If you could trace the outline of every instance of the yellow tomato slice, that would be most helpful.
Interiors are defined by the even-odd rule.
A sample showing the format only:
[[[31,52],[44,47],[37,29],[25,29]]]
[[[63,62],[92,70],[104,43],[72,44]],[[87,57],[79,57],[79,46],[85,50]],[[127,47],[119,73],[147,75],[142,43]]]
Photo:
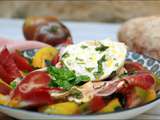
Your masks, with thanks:
[[[39,111],[42,112],[50,114],[63,114],[68,115],[77,114],[79,111],[79,107],[76,103],[72,102],[62,102],[64,103],[59,103],[51,105],[45,106],[40,108]]]
[[[45,48],[41,48],[40,51],[39,49],[33,58],[32,63],[33,67],[38,68],[42,68],[46,66],[46,60],[49,61],[50,61],[58,54],[58,50],[56,48],[52,47],[43,47]]]

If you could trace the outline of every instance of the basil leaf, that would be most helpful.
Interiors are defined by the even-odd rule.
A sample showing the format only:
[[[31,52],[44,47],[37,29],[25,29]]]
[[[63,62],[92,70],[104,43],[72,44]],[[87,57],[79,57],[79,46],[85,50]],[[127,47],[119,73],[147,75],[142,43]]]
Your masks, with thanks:
[[[74,86],[79,84],[83,82],[89,81],[90,79],[89,77],[84,75],[78,76],[76,76],[75,72],[70,70],[69,69],[65,67],[61,68],[57,68],[53,66],[49,66],[47,70],[48,72],[52,77],[52,79],[50,83],[49,84],[50,87],[61,87],[65,89],[66,90],[68,90]]]
[[[14,81],[10,83],[10,85],[14,90],[16,88],[17,84],[17,83],[18,82]]]
[[[79,76],[77,76],[74,83],[76,85],[82,82],[85,82],[90,80],[91,79],[87,76],[83,75]]]

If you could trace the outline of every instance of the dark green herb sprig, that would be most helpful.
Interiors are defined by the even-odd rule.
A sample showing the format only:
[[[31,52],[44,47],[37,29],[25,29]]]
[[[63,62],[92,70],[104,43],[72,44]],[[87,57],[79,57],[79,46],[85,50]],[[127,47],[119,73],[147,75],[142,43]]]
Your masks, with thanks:
[[[49,86],[54,87],[61,87],[65,89],[66,90],[70,90],[73,86],[78,85],[85,82],[89,81],[91,79],[88,76],[84,75],[76,76],[75,72],[70,70],[69,69],[65,67],[61,68],[57,68],[53,66],[49,66],[47,70],[48,72],[52,77],[52,79],[49,85]]]

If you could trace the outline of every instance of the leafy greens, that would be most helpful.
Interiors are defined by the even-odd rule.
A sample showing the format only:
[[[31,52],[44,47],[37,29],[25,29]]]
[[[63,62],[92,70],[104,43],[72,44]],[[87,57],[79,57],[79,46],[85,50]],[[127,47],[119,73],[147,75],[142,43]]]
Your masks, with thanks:
[[[53,66],[49,66],[47,70],[48,72],[52,77],[52,79],[49,85],[49,86],[54,87],[61,87],[65,89],[66,90],[72,89],[70,88],[76,85],[80,85],[80,84],[90,80],[90,78],[88,76],[84,75],[76,76],[75,72],[70,70],[69,69],[65,67],[61,68],[57,68]]]

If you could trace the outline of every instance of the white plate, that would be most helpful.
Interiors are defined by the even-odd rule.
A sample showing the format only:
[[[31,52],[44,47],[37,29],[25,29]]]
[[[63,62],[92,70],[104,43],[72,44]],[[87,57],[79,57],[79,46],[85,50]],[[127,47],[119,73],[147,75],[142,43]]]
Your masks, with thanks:
[[[83,119],[125,119],[132,118],[138,115],[147,111],[156,106],[158,106],[159,103],[160,105],[160,100],[156,100],[144,106],[134,108],[132,109],[126,110],[119,112],[103,114],[95,115],[75,115],[71,116],[59,115],[49,115],[41,113],[36,112],[32,112],[24,110],[16,109],[3,106],[0,106],[0,111],[12,117],[20,119],[50,119],[72,119],[74,120]],[[64,22],[70,30],[72,34],[73,39],[75,43],[79,42],[83,40],[92,40],[96,39],[99,40],[104,39],[107,37],[109,37],[113,39],[113,40],[117,40],[116,34],[120,25],[118,24],[91,23],[85,22],[87,23],[75,22]],[[3,37],[11,39],[18,41],[24,40],[22,32],[22,28],[23,20],[16,20],[4,19],[0,19],[0,37]],[[144,115],[143,115],[144,117],[146,116]]]
[[[133,109],[125,110],[118,112],[102,114],[92,115],[71,115],[73,116],[67,115],[48,115],[43,113],[33,112],[28,111],[24,110],[16,109],[3,106],[0,106],[0,111],[8,115],[18,119],[24,119],[22,120],[30,119],[34,119],[38,120],[39,119],[47,120],[56,119],[54,120],[60,119],[58,120],[62,119],[67,120],[65,119],[72,120],[80,120],[84,119],[87,120],[91,120],[108,119],[127,119],[132,118],[149,110],[159,104],[160,104],[160,99],[152,102],[143,106],[134,108]]]

